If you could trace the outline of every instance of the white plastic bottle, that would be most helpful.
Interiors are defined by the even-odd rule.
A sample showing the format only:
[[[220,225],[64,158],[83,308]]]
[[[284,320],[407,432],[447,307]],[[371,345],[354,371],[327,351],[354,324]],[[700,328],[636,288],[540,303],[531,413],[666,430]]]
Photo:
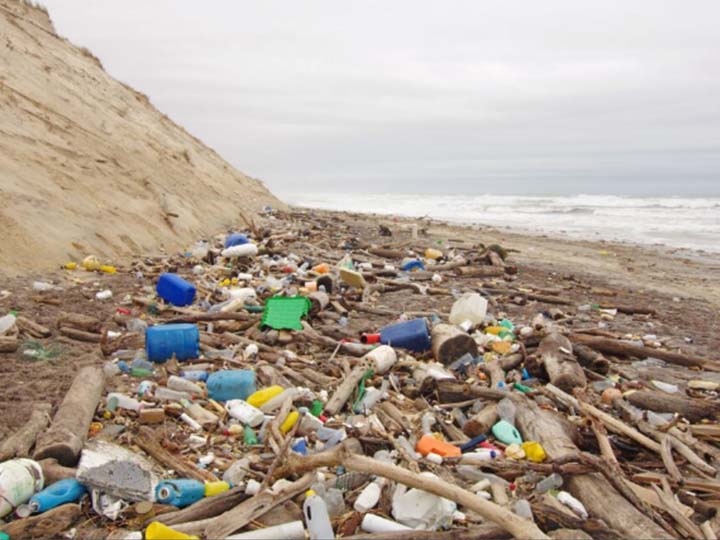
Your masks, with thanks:
[[[111,400],[115,399],[117,402],[117,408],[135,411],[139,411],[142,407],[142,405],[139,401],[135,399],[120,393],[113,392],[107,395],[107,403],[110,404]]]
[[[335,536],[333,530],[325,501],[312,490],[306,491],[306,498],[303,505],[303,513],[310,540],[334,540]]]
[[[258,252],[258,247],[254,244],[248,243],[246,244],[236,245],[225,249],[221,252],[221,256],[230,258],[243,257],[255,256]]]
[[[386,478],[376,478],[373,482],[369,483],[363,490],[357,498],[354,504],[354,509],[359,512],[366,513],[378,504],[383,488],[386,482]]]
[[[290,540],[305,540],[305,529],[302,521],[299,520],[290,522],[251,531],[228,536],[225,540],[273,540],[277,539]]]
[[[15,507],[25,503],[38,491],[42,490],[44,485],[44,478],[42,470],[38,463],[30,459],[20,458],[7,461],[0,464],[0,518],[4,517],[11,513]]]
[[[16,316],[12,313],[10,313],[0,318],[0,336],[4,335],[10,331],[14,327],[16,323]]]
[[[397,531],[406,531],[413,530],[409,527],[374,514],[366,514],[361,523],[361,529],[366,532],[371,533],[387,533]]]
[[[230,400],[226,402],[226,408],[230,416],[251,427],[255,427],[263,423],[265,417],[262,411],[243,400],[235,399],[237,400]]]

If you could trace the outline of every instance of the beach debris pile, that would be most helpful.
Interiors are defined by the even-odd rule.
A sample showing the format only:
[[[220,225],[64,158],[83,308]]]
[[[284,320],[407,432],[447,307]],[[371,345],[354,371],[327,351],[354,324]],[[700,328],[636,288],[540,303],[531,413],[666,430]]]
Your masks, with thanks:
[[[15,354],[40,362],[54,357],[51,335],[95,346],[98,362],[81,368],[59,406],[37,403],[26,425],[0,444],[0,511],[2,538],[46,537],[135,539],[230,538],[676,538],[715,539],[718,532],[719,363],[678,350],[657,334],[619,331],[615,325],[625,313],[640,330],[655,314],[653,307],[629,305],[605,290],[602,303],[583,303],[558,291],[524,285],[509,248],[431,239],[419,224],[384,223],[373,243],[352,235],[348,229],[306,212],[282,213],[267,209],[262,219],[241,231],[198,242],[179,255],[138,259],[126,268],[102,264],[95,256],[66,266],[65,272],[94,272],[129,277],[116,289],[109,280],[99,283],[95,302],[115,308],[110,318],[64,311],[50,329],[17,312],[0,317],[0,356]],[[62,295],[54,283],[36,282],[35,295]]]

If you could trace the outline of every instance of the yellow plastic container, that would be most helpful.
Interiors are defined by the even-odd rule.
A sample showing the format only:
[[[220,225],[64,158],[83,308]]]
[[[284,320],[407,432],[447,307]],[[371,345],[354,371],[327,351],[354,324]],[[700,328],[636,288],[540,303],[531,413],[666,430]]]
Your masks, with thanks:
[[[217,481],[213,482],[205,482],[205,496],[207,497],[214,496],[229,490],[230,488],[230,484],[226,482],[222,481]]]
[[[521,444],[522,449],[523,449],[528,460],[538,463],[543,462],[547,457],[545,452],[541,444],[535,441],[526,441]]]
[[[85,269],[89,271],[95,271],[99,269],[101,265],[97,257],[93,255],[88,256],[82,261],[81,266]]]
[[[299,419],[299,412],[295,411],[291,411],[288,415],[280,427],[280,431],[284,434],[288,433]]]
[[[247,403],[255,407],[259,407],[271,399],[282,393],[284,389],[278,385],[274,385],[269,387],[259,390],[252,394],[246,399]]]
[[[499,335],[500,332],[507,330],[507,329],[501,326],[488,326],[484,330],[486,334]]]
[[[117,273],[117,271],[116,267],[109,265],[101,265],[99,268],[100,271],[104,273],[113,274]]]
[[[199,536],[193,536],[185,534],[170,528],[159,522],[154,522],[149,525],[145,531],[145,540],[199,540]]]
[[[64,265],[65,270],[66,269],[69,270],[73,270],[77,269],[77,265],[78,266],[76,262],[69,262]]]
[[[424,256],[429,259],[436,260],[442,257],[443,253],[439,250],[433,248],[429,248],[425,250]]]

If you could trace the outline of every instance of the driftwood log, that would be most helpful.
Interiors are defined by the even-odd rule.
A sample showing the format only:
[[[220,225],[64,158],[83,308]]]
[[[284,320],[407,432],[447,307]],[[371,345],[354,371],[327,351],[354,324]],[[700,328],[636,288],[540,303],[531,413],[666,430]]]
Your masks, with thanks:
[[[656,412],[678,413],[692,422],[700,421],[705,418],[711,419],[715,417],[720,410],[720,404],[716,401],[709,401],[685,397],[678,395],[652,391],[638,391],[627,394],[626,398],[629,402],[638,407]]]
[[[432,351],[437,361],[446,365],[451,363],[467,353],[471,354],[474,359],[478,354],[478,349],[477,345],[472,337],[455,326],[448,324],[437,324],[432,329]]]
[[[482,410],[467,420],[463,426],[463,432],[470,437],[474,437],[488,433],[493,425],[499,421],[499,417],[497,411],[497,404],[492,403],[486,405]]]
[[[551,383],[560,388],[566,391],[572,391],[572,389],[577,387],[584,388],[587,382],[584,372],[572,353],[572,345],[568,338],[558,333],[552,333],[544,338],[541,342],[538,348],[537,354],[544,366]]]
[[[59,465],[55,459],[47,458],[38,462],[42,468],[45,485],[46,487],[60,480],[68,478],[75,478],[77,473],[77,469]]]
[[[685,354],[626,343],[619,340],[598,336],[594,336],[582,334],[572,334],[570,337],[573,342],[582,344],[601,352],[622,356],[629,356],[641,358],[654,357],[671,363],[688,367],[702,367],[709,363],[709,360],[702,358]]]
[[[455,269],[456,275],[460,277],[499,277],[504,275],[505,271],[503,267],[493,266],[464,266]]]
[[[244,491],[244,487],[236,487],[212,497],[208,497],[201,499],[197,502],[183,509],[167,513],[159,517],[149,517],[147,522],[157,520],[169,526],[179,524],[202,520],[214,517],[224,513],[239,505],[250,497]]]
[[[50,421],[50,413],[52,408],[49,403],[35,403],[30,418],[26,424],[16,432],[7,438],[0,446],[0,462],[16,457],[24,457],[29,455],[30,450],[35,443],[38,434],[46,428]]]
[[[14,352],[18,349],[19,345],[19,341],[16,336],[0,336],[0,353]]]
[[[101,367],[87,366],[80,370],[64,398],[48,430],[38,436],[33,458],[37,460],[48,458],[55,458],[61,465],[72,466],[76,464],[87,436],[88,430],[104,389],[104,375]]]
[[[65,504],[38,515],[16,520],[4,526],[0,529],[12,538],[54,538],[59,537],[60,533],[70,528],[80,517],[82,513],[80,504]]]
[[[324,410],[328,415],[333,416],[340,412],[349,399],[367,370],[368,366],[364,363],[355,367],[351,372],[337,387],[335,391],[327,403]]]
[[[344,537],[344,540],[504,540],[513,538],[508,532],[495,525],[482,525],[465,529],[455,529],[447,531],[429,531],[417,530],[362,534]]]
[[[628,538],[643,538],[666,539],[673,538],[666,531],[633,506],[609,484],[605,478],[598,473],[572,476],[566,479],[568,490],[581,501],[592,516],[602,519],[610,527]],[[567,425],[554,413],[540,408],[528,398],[517,401],[516,423],[525,440],[533,440],[541,443],[549,458],[555,460],[578,454],[579,450],[572,441]]]
[[[139,434],[134,437],[134,442],[149,455],[161,464],[170,469],[174,470],[182,477],[192,478],[201,481],[217,481],[216,477],[208,471],[200,469],[193,464],[186,462],[183,458],[174,456],[164,448],[163,448],[155,434],[156,431],[146,426],[141,426],[139,430]]]
[[[597,373],[604,375],[608,373],[610,365],[609,360],[600,353],[582,344],[576,343],[573,348],[573,351],[581,365],[586,368]]]
[[[67,327],[91,333],[100,333],[102,324],[100,320],[94,317],[76,313],[61,313],[57,320],[57,328]]]

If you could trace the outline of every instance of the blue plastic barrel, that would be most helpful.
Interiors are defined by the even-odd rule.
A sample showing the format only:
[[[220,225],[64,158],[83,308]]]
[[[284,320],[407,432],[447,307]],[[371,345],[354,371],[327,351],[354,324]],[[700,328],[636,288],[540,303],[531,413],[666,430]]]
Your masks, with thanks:
[[[158,325],[150,327],[146,330],[146,351],[148,359],[154,362],[163,362],[175,355],[178,360],[183,360],[195,358],[199,357],[199,331],[196,325],[188,323]]]
[[[86,487],[74,478],[67,478],[54,483],[45,489],[32,496],[29,502],[33,513],[42,513],[61,505],[79,500],[87,491]]]
[[[416,352],[424,352],[430,348],[431,342],[427,323],[424,318],[420,318],[409,321],[392,324],[381,329],[381,343],[395,347],[407,349]]]
[[[159,483],[156,488],[156,498],[157,502],[174,506],[179,508],[183,508],[192,504],[204,498],[205,494],[205,486],[203,482],[193,479],[178,479],[176,480],[166,480]]]
[[[233,233],[228,235],[225,241],[224,247],[227,248],[237,245],[241,245],[245,244],[249,242],[248,238],[244,235],[239,233]]]
[[[162,273],[159,279],[156,288],[158,296],[167,302],[176,306],[186,306],[192,304],[195,298],[196,290],[194,286],[176,274],[168,273]]]
[[[256,391],[255,376],[255,372],[251,370],[225,370],[215,372],[209,375],[206,384],[208,392],[208,397],[217,401],[225,401],[233,399],[239,399],[244,400]]]

